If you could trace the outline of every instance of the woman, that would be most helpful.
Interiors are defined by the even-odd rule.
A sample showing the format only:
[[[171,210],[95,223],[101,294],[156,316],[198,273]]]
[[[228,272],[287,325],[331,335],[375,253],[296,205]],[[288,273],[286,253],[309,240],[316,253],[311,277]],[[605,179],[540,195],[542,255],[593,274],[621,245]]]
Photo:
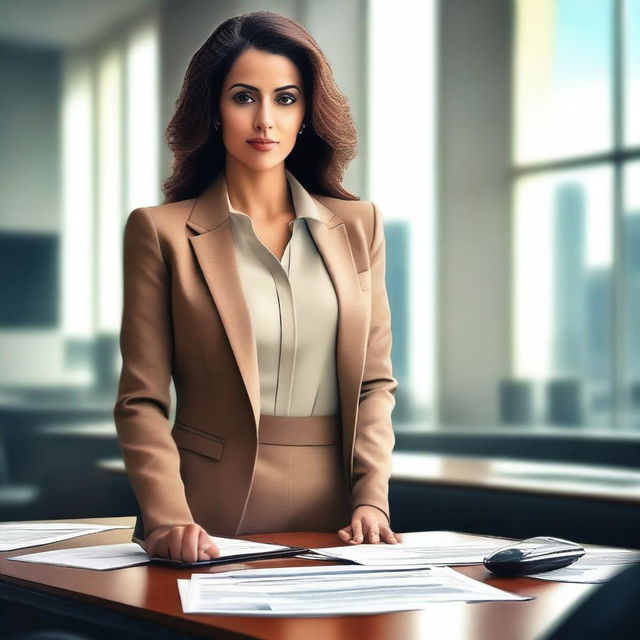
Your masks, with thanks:
[[[164,183],[165,203],[135,210],[128,217],[124,238],[124,302],[120,340],[123,363],[114,415],[124,460],[141,512],[134,537],[150,554],[188,561],[205,560],[220,553],[208,534],[226,536],[290,530],[337,530],[343,542],[399,542],[390,527],[387,493],[393,437],[391,418],[397,381],[392,377],[390,315],[384,279],[385,259],[382,220],[374,205],[348,193],[340,185],[345,167],[355,154],[356,136],[346,100],[336,87],[329,65],[313,38],[296,21],[261,10],[229,19],[218,27],[191,60],[166,138],[174,156],[173,175]],[[169,432],[170,378],[176,387],[176,420]]]

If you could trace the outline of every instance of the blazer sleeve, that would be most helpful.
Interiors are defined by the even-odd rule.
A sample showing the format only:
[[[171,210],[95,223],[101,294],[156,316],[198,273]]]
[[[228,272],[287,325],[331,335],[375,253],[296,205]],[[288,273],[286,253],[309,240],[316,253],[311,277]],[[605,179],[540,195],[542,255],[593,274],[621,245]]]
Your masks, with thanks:
[[[122,367],[114,410],[114,416],[118,439],[129,478],[140,508],[144,525],[144,536],[159,526],[185,524],[193,522],[180,473],[179,453],[170,431],[169,419],[170,401],[170,384],[173,366],[173,335],[170,306],[170,281],[168,269],[163,259],[156,229],[151,216],[145,208],[138,208],[131,212],[125,226],[123,245],[123,307],[120,337]]]
[[[361,387],[353,457],[352,509],[365,504],[379,508],[390,522],[388,495],[388,484],[391,472],[391,456],[395,441],[392,425],[391,414],[395,404],[395,393],[398,383],[392,374],[391,352],[392,340],[390,309],[385,281],[385,242],[382,216],[374,203],[371,203],[373,208],[373,236],[370,251],[370,259],[372,280],[371,303],[371,322],[366,351],[363,380]]]

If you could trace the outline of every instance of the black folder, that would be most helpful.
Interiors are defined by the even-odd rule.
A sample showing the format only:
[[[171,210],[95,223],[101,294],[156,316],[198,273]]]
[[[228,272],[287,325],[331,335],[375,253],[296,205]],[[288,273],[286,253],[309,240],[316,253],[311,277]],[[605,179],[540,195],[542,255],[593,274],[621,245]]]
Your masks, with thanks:
[[[300,553],[310,552],[308,548],[300,547],[285,547],[285,548],[268,551],[229,555],[202,561],[189,562],[173,560],[169,558],[159,557],[150,557],[150,562],[167,566],[171,566],[180,568],[230,564],[232,563],[257,560],[295,556]]]

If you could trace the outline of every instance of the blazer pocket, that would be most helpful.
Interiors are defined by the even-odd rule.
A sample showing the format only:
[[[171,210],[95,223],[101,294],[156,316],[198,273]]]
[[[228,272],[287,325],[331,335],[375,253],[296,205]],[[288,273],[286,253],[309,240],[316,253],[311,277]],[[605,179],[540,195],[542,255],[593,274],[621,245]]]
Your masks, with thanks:
[[[360,281],[360,286],[363,291],[371,290],[371,269],[369,269],[358,273],[359,283]]]
[[[225,439],[218,436],[180,423],[175,422],[172,431],[172,435],[178,448],[185,449],[216,460],[222,460]]]

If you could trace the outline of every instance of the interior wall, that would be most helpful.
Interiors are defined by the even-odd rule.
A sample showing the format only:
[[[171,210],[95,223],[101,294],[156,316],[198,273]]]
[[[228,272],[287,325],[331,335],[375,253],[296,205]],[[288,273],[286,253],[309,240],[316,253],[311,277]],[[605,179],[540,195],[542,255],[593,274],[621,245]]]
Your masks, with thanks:
[[[61,186],[59,173],[60,141],[59,123],[60,55],[48,49],[34,48],[0,42],[0,85],[3,89],[0,101],[0,150],[0,230],[10,230],[46,232],[60,232],[60,202]]]
[[[48,48],[27,46],[11,43],[0,43],[0,139],[0,231],[17,231],[21,233],[44,233],[59,234],[61,230],[61,177],[59,171],[60,146],[59,103],[61,61],[58,53]],[[7,366],[0,367],[0,384],[40,383],[47,384],[63,378],[63,344],[56,329],[17,329],[0,330],[0,352],[2,360]]]
[[[438,178],[438,385],[440,424],[478,426],[496,424],[498,382],[509,373],[511,360],[510,315],[511,263],[510,184],[509,179],[511,136],[511,63],[512,3],[508,0],[447,0],[440,3],[439,28],[438,109],[439,113]]]

